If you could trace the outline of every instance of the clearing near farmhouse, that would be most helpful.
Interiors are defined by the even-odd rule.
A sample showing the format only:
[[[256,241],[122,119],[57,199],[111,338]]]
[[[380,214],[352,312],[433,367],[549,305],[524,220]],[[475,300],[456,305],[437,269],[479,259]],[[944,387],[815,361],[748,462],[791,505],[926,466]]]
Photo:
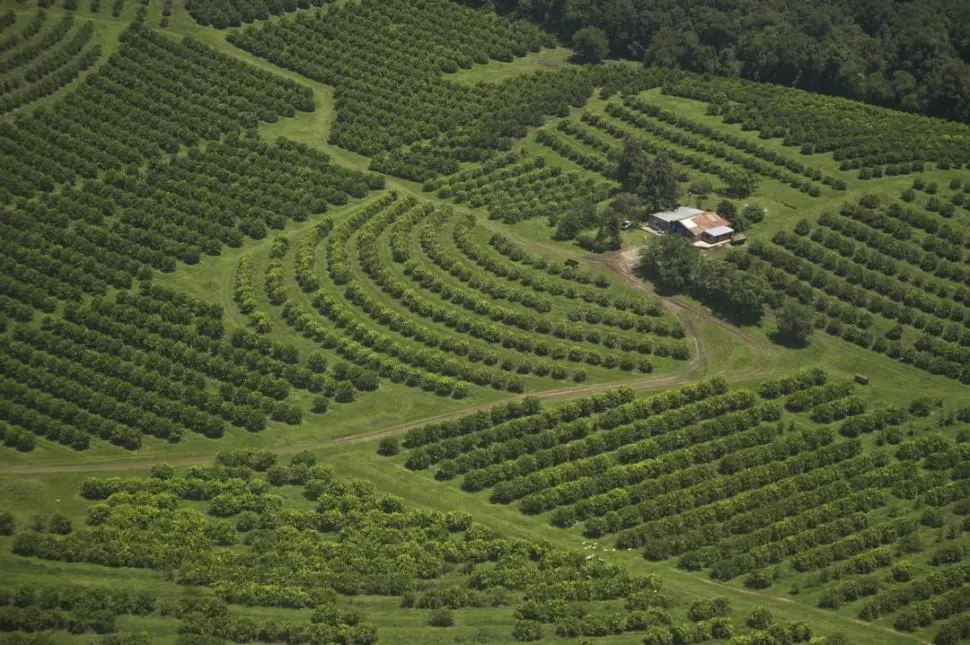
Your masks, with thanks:
[[[510,1],[482,7],[471,1],[0,0],[0,572],[0,643],[206,644],[215,643],[510,643],[953,644],[970,641],[970,128],[929,83],[899,70],[869,87],[813,93],[820,85],[754,70],[743,47],[732,73],[699,74],[649,48],[617,50],[627,36],[567,24]]]

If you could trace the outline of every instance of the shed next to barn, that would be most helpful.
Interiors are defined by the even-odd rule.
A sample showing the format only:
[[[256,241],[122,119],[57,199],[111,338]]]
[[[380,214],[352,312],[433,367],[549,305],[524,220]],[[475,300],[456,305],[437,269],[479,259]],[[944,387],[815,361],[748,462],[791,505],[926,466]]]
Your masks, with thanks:
[[[717,244],[731,240],[735,230],[727,226],[719,226],[706,230],[701,233],[701,240],[712,245]]]

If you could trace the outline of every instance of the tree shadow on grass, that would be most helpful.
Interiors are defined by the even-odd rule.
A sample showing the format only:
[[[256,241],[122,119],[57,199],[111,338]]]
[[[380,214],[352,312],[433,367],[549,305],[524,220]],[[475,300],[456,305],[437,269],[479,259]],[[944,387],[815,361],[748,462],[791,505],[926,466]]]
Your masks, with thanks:
[[[768,336],[771,341],[776,344],[791,349],[803,349],[809,346],[810,343],[808,338],[802,339],[793,337],[789,335],[780,333],[780,332],[776,330],[768,333]]]

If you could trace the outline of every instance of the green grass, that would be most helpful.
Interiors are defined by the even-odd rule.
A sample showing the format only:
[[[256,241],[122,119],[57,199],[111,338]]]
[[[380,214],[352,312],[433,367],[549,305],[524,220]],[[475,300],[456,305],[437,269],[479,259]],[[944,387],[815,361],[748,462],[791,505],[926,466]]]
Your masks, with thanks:
[[[475,64],[471,69],[459,71],[453,74],[446,75],[447,79],[458,83],[472,85],[480,82],[495,83],[519,76],[541,71],[552,71],[569,65],[572,54],[572,50],[562,47],[546,49],[533,53],[511,62],[491,61],[485,64]]]
[[[674,615],[682,615],[689,603],[699,597],[724,596],[730,599],[736,616],[741,616],[760,606],[770,609],[776,620],[808,620],[816,633],[844,632],[850,643],[865,642],[900,644],[922,642],[912,635],[898,634],[854,620],[851,615],[839,615],[795,602],[783,595],[788,586],[757,593],[743,589],[738,582],[723,584],[679,570],[670,563],[652,563],[643,559],[637,551],[626,552],[613,550],[606,540],[586,540],[575,529],[566,531],[548,526],[546,516],[526,517],[510,506],[491,505],[484,492],[472,495],[460,491],[455,483],[444,484],[434,481],[428,473],[416,473],[403,469],[400,458],[387,459],[374,456],[375,442],[350,444],[321,453],[319,457],[332,465],[336,475],[368,479],[380,490],[392,491],[412,505],[444,511],[463,509],[506,535],[545,541],[558,548],[581,550],[641,574],[657,573],[664,579],[664,589],[675,601]],[[502,642],[512,620],[510,609],[488,610],[465,609],[455,611],[456,628],[437,631],[426,626],[428,610],[399,610],[399,599],[379,597],[341,598],[341,604],[360,609],[385,637],[389,634],[402,643]],[[48,562],[9,554],[10,538],[0,537],[0,568],[4,569],[7,588],[26,583],[54,585],[66,579],[79,584],[118,585],[133,591],[149,590],[161,599],[173,599],[187,592],[155,572],[136,569],[117,570],[81,563]],[[72,473],[23,476],[0,475],[0,495],[20,523],[28,524],[35,513],[46,514],[58,511],[68,515],[77,527],[83,522],[83,502],[76,493],[85,475]],[[154,616],[146,618],[125,617],[119,625],[147,631],[160,642],[172,642],[177,621]],[[292,620],[308,613],[284,609],[233,607],[233,612],[254,617],[273,617]],[[634,633],[596,642],[613,643],[637,643]],[[297,500],[306,505],[293,488],[287,488],[288,503]],[[483,630],[491,636],[491,641],[475,641]],[[139,470],[122,474],[144,476],[147,472]],[[572,642],[548,637],[549,642]]]
[[[911,185],[917,173],[864,181],[857,178],[857,171],[840,171],[838,163],[828,154],[801,155],[798,148],[784,146],[780,139],[760,139],[756,131],[743,131],[739,124],[725,124],[720,117],[707,116],[705,103],[679,97],[666,95],[658,89],[641,94],[644,98],[661,107],[721,131],[745,138],[788,158],[797,160],[847,182],[848,190],[839,192],[824,188],[821,198],[812,198],[801,194],[788,187],[781,187],[762,178],[757,193],[748,200],[770,208],[764,222],[752,230],[750,236],[754,239],[768,239],[779,230],[790,230],[798,220],[804,218],[814,222],[821,213],[835,210],[844,202],[856,203],[863,195],[872,194],[895,199]],[[930,182],[937,182],[945,192],[951,178],[967,177],[966,171],[938,170],[928,163],[926,171],[918,174]],[[770,202],[781,204],[782,208],[772,209]],[[792,193],[801,198],[797,202],[792,199]],[[786,206],[786,201],[790,201],[791,207]]]
[[[234,428],[218,441],[189,433],[175,446],[148,437],[142,450],[132,453],[101,442],[82,454],[44,441],[29,455],[0,449],[0,507],[12,510],[23,523],[36,513],[64,512],[77,523],[83,522],[83,503],[75,492],[89,473],[144,474],[149,464],[164,461],[185,464],[208,461],[220,450],[230,447],[265,448],[291,452],[307,447],[343,476],[369,479],[379,490],[394,492],[416,506],[442,510],[467,509],[479,521],[507,534],[547,540],[558,547],[580,549],[586,546],[579,532],[551,528],[544,517],[525,517],[514,508],[489,504],[485,493],[472,495],[402,467],[403,458],[387,459],[375,455],[378,437],[430,418],[459,414],[515,396],[479,389],[474,399],[463,401],[444,399],[384,380],[377,392],[363,395],[351,406],[333,405],[325,415],[307,414],[301,427],[273,423],[256,435]],[[817,332],[806,349],[792,350],[771,343],[772,316],[760,326],[740,329],[714,319],[699,303],[679,296],[670,302],[696,342],[697,356],[687,363],[666,365],[650,378],[597,374],[596,388],[626,381],[643,393],[719,374],[742,388],[807,366],[822,366],[838,379],[864,373],[871,383],[857,392],[874,405],[902,404],[927,393],[941,398],[949,409],[966,402],[966,387]],[[737,581],[727,586],[675,568],[671,563],[649,563],[638,554],[597,549],[596,554],[637,572],[657,572],[682,609],[690,600],[721,594],[730,598],[738,616],[758,606],[768,607],[779,620],[807,620],[818,633],[844,632],[851,643],[925,643],[925,633],[915,636],[893,632],[884,618],[872,625],[855,620],[851,606],[834,613],[813,607],[814,595],[787,596],[788,583],[762,593],[747,592]],[[801,156],[798,151],[705,115],[703,103],[664,95],[658,89],[643,95],[658,105],[718,129],[742,136],[847,181],[850,189],[840,194],[826,189],[818,200],[764,179],[750,202],[769,207],[768,218],[749,233],[754,239],[765,239],[803,218],[814,220],[822,213],[870,192],[894,199],[912,183],[913,175],[862,182],[826,155]],[[243,61],[310,86],[318,109],[259,128],[269,141],[283,135],[329,153],[335,163],[365,171],[370,160],[327,144],[334,118],[333,89],[277,67],[228,45],[223,32],[197,26],[177,0],[167,33],[177,38],[187,34]],[[232,300],[232,277],[240,256],[252,255],[260,310],[273,313],[273,338],[296,344],[305,353],[316,346],[286,326],[264,296],[261,285],[270,239],[231,249],[158,279],[160,283],[222,305],[230,322],[246,325]],[[427,627],[427,611],[398,611],[396,598],[359,598],[345,601],[361,608],[380,629],[402,644],[500,642],[512,620],[509,610],[462,610],[455,612],[457,626],[444,631]],[[8,586],[35,581],[55,583],[65,580],[151,590],[163,597],[177,597],[184,590],[153,571],[108,569],[87,564],[47,562],[10,555],[10,538],[0,538],[0,566]],[[572,244],[551,241],[549,223],[538,219],[511,225],[483,219],[484,210],[455,209],[479,215],[482,230],[506,234],[530,252],[560,261],[577,257],[595,273],[609,273],[621,291],[623,276],[607,258],[589,256]],[[529,55],[511,63],[489,63],[449,76],[458,83],[497,82],[514,76],[568,65],[569,49],[556,48]],[[139,4],[128,0],[122,17],[112,19],[108,0],[97,15],[89,13],[90,2],[82,0],[76,16],[95,21],[95,38],[104,45],[106,59]],[[174,642],[176,620],[156,617],[119,619],[123,629],[146,630],[156,643]],[[447,204],[412,182],[389,177],[387,188],[441,205]],[[515,146],[571,168],[577,167],[536,144],[532,135]],[[292,242],[287,267],[300,241],[315,221],[289,225],[283,233]],[[569,383],[545,388],[547,398],[560,400],[590,389]],[[966,172],[929,170],[922,175],[945,189],[952,177],[966,177]],[[33,14],[36,5],[3,0],[0,8],[14,7],[19,14],[18,28]],[[291,610],[243,610],[248,616],[303,616]],[[83,81],[79,80],[27,109],[57,101]],[[161,2],[149,4],[148,25],[159,25]],[[628,231],[623,238],[630,247],[642,244],[643,232]],[[605,643],[639,643],[635,635],[596,640]],[[290,298],[306,303],[308,298],[290,283]],[[48,10],[48,21],[58,20],[65,12],[56,6]],[[595,99],[584,110],[602,112],[605,101]],[[330,211],[337,218],[359,205],[353,204]],[[294,399],[306,404],[311,395],[295,392]],[[700,204],[710,208],[718,198],[713,195]],[[92,636],[71,642],[97,642]],[[566,118],[579,119],[580,110]],[[967,221],[965,209],[957,218]]]
[[[373,455],[374,445],[361,444],[347,447],[335,464],[335,470],[338,474],[369,479],[379,488],[394,487],[409,503],[443,510],[462,508],[503,533],[524,538],[545,540],[557,547],[568,549],[583,549],[638,573],[657,573],[662,577],[665,589],[682,609],[697,597],[724,596],[730,598],[736,616],[741,616],[759,606],[767,607],[778,620],[808,620],[817,633],[843,632],[851,643],[876,642],[889,644],[921,642],[919,638],[909,635],[879,631],[877,636],[872,626],[853,620],[851,616],[834,617],[831,612],[795,602],[783,593],[789,588],[781,584],[766,592],[752,592],[741,587],[739,579],[727,585],[710,580],[704,574],[693,574],[676,568],[672,562],[654,563],[644,560],[639,551],[624,552],[613,550],[609,539],[595,540],[583,538],[578,529],[566,530],[551,527],[547,522],[548,516],[526,517],[514,507],[490,504],[486,492],[471,494],[461,491],[456,482],[443,484],[432,479],[430,472],[416,473],[403,469],[400,459],[375,459]]]

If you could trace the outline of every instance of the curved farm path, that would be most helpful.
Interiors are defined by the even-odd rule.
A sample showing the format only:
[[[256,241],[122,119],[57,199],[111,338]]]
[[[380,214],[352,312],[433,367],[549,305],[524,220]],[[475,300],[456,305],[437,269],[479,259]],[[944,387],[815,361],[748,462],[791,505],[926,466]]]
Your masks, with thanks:
[[[268,449],[279,454],[291,454],[305,450],[324,449],[328,447],[360,443],[405,433],[407,430],[430,423],[445,421],[490,408],[495,405],[523,398],[522,394],[509,398],[473,406],[396,425],[334,438],[312,441],[300,442]],[[0,466],[0,474],[32,474],[130,471],[147,468],[161,460],[173,466],[188,466],[208,463],[214,460],[214,454],[197,456],[169,458],[153,457],[75,464]],[[698,380],[690,374],[645,377],[645,378],[625,383],[613,383],[577,386],[532,393],[528,395],[544,401],[553,401],[573,398],[624,386],[643,391],[686,385]]]
[[[572,386],[529,394],[545,401],[554,401],[592,394],[624,385],[640,391],[683,386],[704,377],[710,366],[713,353],[701,332],[702,325],[716,325],[732,337],[754,348],[760,358],[768,358],[770,349],[764,341],[714,316],[703,309],[679,302],[655,292],[652,286],[638,279],[634,273],[637,248],[586,258],[591,264],[599,266],[632,287],[645,292],[662,302],[666,309],[684,325],[693,346],[693,357],[679,373],[671,375],[648,376],[631,382]],[[392,426],[334,438],[302,442],[271,448],[274,452],[285,454],[372,441],[385,437],[403,434],[408,430],[425,424],[449,420],[523,397],[518,395],[490,403],[477,405]],[[73,464],[0,466],[0,474],[34,474],[57,473],[114,472],[144,469],[159,461],[158,456],[110,461]],[[773,373],[769,360],[757,361],[761,367],[734,371],[730,374],[732,378],[755,378]],[[164,459],[168,463],[176,467],[210,463],[215,455],[204,455]]]
[[[704,325],[713,325],[756,351],[760,359],[767,359],[772,351],[765,341],[715,316],[705,309],[681,302],[657,292],[652,285],[641,280],[635,273],[640,247],[635,246],[623,250],[601,254],[586,254],[582,259],[634,289],[644,292],[661,303],[669,313],[683,324],[693,348],[693,357],[687,364],[689,372],[700,376],[705,373],[711,362],[712,350],[706,343],[700,328]],[[542,248],[544,244],[524,237],[510,229],[498,227],[488,220],[479,220],[480,224],[489,229],[501,233],[520,245],[532,248]],[[773,373],[770,368],[759,368],[732,372],[733,377],[755,378]]]
[[[692,343],[695,355],[688,365],[701,373],[705,372],[711,363],[712,351],[701,332],[701,326],[706,325],[715,326],[736,340],[751,347],[759,357],[761,366],[767,364],[771,354],[771,347],[766,341],[727,322],[703,308],[675,300],[671,297],[658,293],[652,285],[641,280],[635,273],[635,267],[638,259],[639,247],[632,248],[601,255],[588,255],[584,259],[593,265],[599,267],[633,288],[645,292],[651,297],[661,302],[668,312],[683,324]],[[752,378],[767,375],[774,371],[769,366],[732,372],[732,377]]]

